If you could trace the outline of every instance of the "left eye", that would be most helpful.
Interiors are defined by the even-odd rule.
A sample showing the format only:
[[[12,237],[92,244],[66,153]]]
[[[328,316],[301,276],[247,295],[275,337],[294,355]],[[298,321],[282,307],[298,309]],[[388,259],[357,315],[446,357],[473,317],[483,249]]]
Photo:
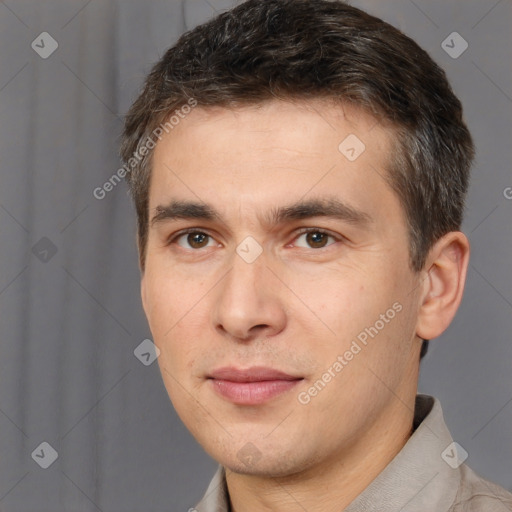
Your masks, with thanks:
[[[195,249],[199,249],[210,246],[215,245],[214,239],[209,235],[203,232],[197,231],[192,231],[194,232],[183,233],[175,238],[176,243],[180,246],[186,249],[190,248]]]
[[[322,248],[327,246],[329,239],[336,241],[335,237],[326,232],[317,230],[312,230],[303,233],[299,235],[296,239],[295,244],[300,247],[311,248]],[[297,242],[303,238],[305,239],[304,246]]]

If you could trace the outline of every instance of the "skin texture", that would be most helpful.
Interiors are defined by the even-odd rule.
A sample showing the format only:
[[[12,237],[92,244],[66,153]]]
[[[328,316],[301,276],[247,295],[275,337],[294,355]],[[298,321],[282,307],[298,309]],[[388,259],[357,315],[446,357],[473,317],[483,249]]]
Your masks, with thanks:
[[[223,220],[161,218],[150,224],[145,270],[141,282],[142,301],[155,342],[161,351],[158,359],[165,387],[180,418],[208,453],[226,467],[229,492],[233,511],[339,511],[349,504],[403,447],[411,432],[422,338],[429,339],[439,336],[452,320],[461,299],[469,254],[467,238],[460,232],[447,233],[431,250],[423,271],[416,273],[410,269],[406,218],[398,199],[384,179],[393,147],[393,131],[357,108],[336,106],[321,99],[297,102],[272,101],[256,106],[232,109],[197,107],[156,145],[150,191],[150,219],[173,200],[209,204]],[[208,375],[216,368],[230,366],[245,369],[256,365],[270,367],[303,379],[290,390],[258,405],[238,405],[217,394]],[[269,212],[299,201],[333,198],[364,214],[365,222],[321,216],[270,223]],[[368,342],[337,372],[333,366],[365,329],[375,326],[384,314],[388,320]],[[365,143],[365,150],[352,162],[337,147],[351,133]],[[250,235],[263,250],[251,264],[235,250]],[[298,401],[321,378],[325,385],[306,404]],[[209,236],[189,237],[178,233],[190,227]],[[320,228],[329,235],[300,234],[302,228]],[[398,310],[391,320],[386,312],[394,306]]]

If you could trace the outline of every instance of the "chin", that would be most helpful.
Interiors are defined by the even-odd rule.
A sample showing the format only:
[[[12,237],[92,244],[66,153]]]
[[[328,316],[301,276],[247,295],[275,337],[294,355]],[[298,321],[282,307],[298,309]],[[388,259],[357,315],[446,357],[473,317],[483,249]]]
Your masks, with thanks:
[[[287,477],[300,473],[304,471],[315,464],[315,455],[297,454],[296,447],[290,446],[284,446],[282,442],[279,446],[271,445],[263,446],[259,443],[259,449],[252,442],[248,442],[237,451],[233,451],[233,445],[229,446],[226,450],[214,450],[208,453],[222,465],[231,471],[237,474],[270,477],[274,478]]]
[[[301,472],[304,468],[298,468],[289,462],[283,463],[283,461],[273,460],[268,460],[266,461],[260,460],[251,464],[242,462],[235,458],[224,462],[220,461],[221,464],[236,474],[258,476],[269,478],[274,478],[285,477]]]

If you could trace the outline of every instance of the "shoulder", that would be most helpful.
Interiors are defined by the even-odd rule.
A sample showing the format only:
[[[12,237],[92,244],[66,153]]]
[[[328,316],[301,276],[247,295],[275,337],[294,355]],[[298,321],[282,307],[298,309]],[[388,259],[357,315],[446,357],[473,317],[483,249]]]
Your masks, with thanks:
[[[484,479],[479,476],[470,468],[464,464],[459,467],[461,479],[460,484],[453,506],[450,508],[450,512],[512,512],[512,494],[498,485]]]

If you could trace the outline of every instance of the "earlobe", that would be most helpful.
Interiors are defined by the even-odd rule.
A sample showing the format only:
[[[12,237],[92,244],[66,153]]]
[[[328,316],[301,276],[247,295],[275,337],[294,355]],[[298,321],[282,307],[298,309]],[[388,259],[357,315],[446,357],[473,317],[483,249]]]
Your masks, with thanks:
[[[467,270],[469,262],[470,246],[467,237],[461,232],[450,232],[438,240],[430,250],[425,267],[425,275],[421,284],[422,290],[420,300],[416,333],[421,339],[433,339],[442,334],[452,321],[461,302],[463,294]]]

